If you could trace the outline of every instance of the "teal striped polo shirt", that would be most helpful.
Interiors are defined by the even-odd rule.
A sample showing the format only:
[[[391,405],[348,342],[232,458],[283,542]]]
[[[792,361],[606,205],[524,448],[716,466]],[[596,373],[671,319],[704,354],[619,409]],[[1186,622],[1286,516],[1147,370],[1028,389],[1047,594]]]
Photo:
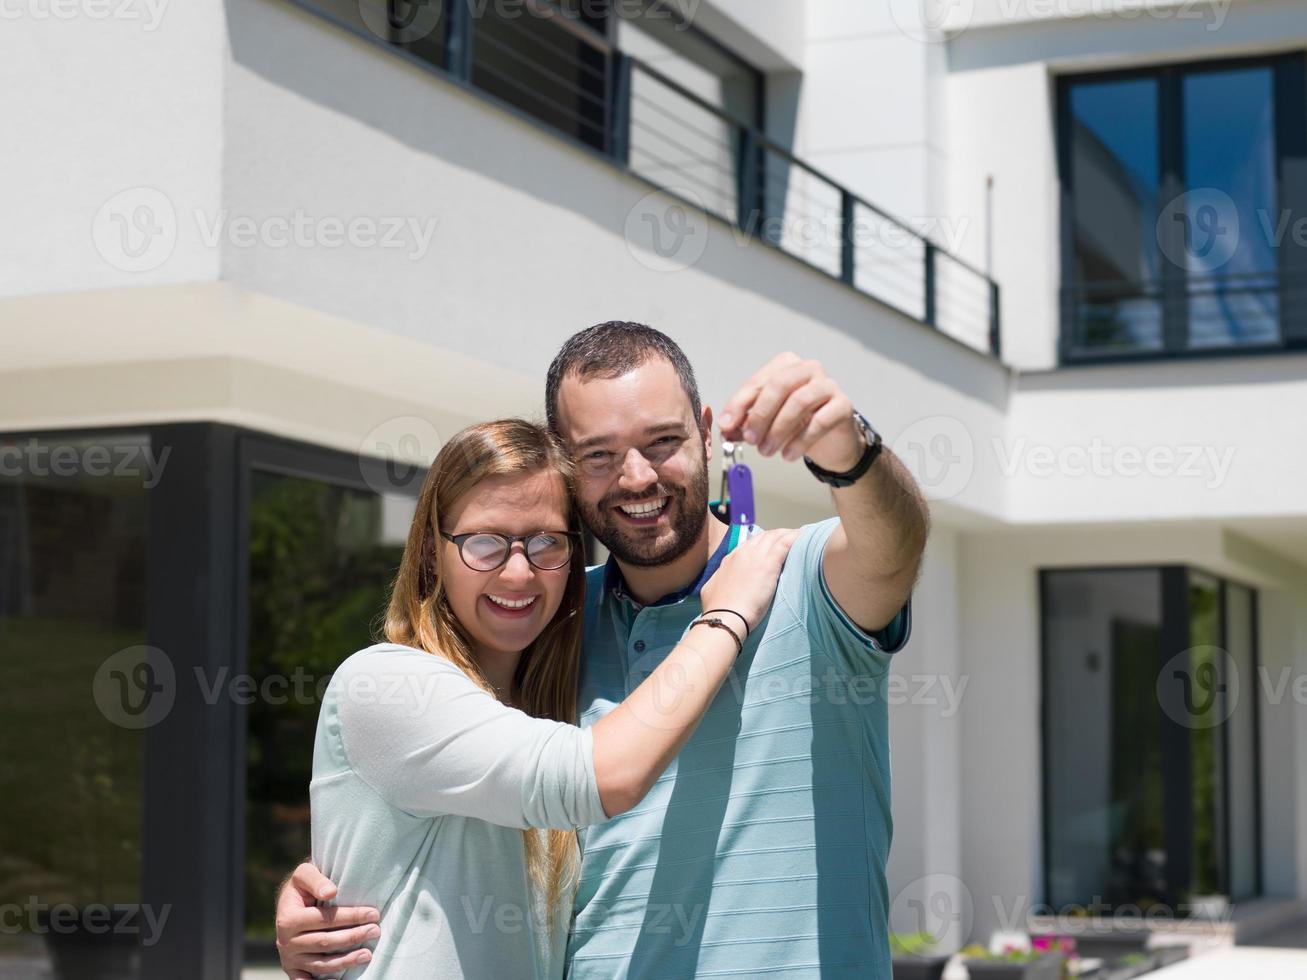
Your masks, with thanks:
[[[911,627],[911,600],[884,631],[867,635],[846,616],[830,595],[820,568],[823,549],[838,520],[805,525],[788,556],[770,612],[754,632],[699,727],[644,800],[624,815],[580,831],[583,859],[567,955],[570,980],[685,980],[693,977],[890,978],[885,867],[892,833],[886,680],[890,656],[906,643]],[[591,726],[632,692],[664,659],[702,609],[698,589],[735,541],[729,533],[698,583],[682,593],[642,608],[624,593],[615,562],[589,570],[579,709],[581,726]]]

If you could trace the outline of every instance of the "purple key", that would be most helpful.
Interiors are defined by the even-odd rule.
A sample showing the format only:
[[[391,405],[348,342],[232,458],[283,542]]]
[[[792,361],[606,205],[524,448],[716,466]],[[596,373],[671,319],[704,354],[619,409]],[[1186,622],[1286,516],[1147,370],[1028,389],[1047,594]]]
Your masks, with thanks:
[[[735,525],[746,526],[756,522],[756,513],[754,507],[754,494],[751,470],[743,463],[736,463],[730,467],[727,473],[727,483],[729,494],[729,506],[730,522]]]

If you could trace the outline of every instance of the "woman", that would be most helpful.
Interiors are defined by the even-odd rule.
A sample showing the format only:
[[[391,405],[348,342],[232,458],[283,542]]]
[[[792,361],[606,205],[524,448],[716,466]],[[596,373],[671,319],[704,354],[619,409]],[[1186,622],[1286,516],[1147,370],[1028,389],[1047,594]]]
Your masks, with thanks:
[[[381,908],[381,938],[357,952],[347,977],[552,979],[562,977],[568,906],[578,860],[575,829],[623,813],[640,801],[697,725],[748,634],[766,613],[795,531],[768,532],[735,549],[701,591],[717,622],[698,621],[654,673],[619,706],[588,730],[574,727],[585,584],[578,519],[571,503],[571,463],[545,429],[525,421],[503,420],[470,427],[448,443],[434,462],[419,499],[384,625],[387,641],[350,656],[334,675],[320,710],[311,787],[313,862],[339,886],[338,902]]]

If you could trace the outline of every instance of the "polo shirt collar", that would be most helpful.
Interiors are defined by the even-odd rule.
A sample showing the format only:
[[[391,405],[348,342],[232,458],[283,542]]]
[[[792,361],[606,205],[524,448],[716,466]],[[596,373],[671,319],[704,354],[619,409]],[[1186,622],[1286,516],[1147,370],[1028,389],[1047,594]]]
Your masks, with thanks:
[[[648,607],[660,607],[673,605],[697,594],[715,572],[725,557],[732,549],[740,533],[735,527],[730,527],[713,553],[695,582],[688,586],[648,604]],[[604,596],[610,595],[619,600],[639,608],[640,604],[627,592],[624,580],[616,559],[610,554],[605,565],[603,580]]]

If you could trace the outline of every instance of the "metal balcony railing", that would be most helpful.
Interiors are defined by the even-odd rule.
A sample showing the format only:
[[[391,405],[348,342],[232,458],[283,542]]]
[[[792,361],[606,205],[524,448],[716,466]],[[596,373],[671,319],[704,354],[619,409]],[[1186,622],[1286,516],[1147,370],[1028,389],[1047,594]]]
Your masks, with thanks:
[[[999,288],[988,276],[797,157],[746,121],[731,115],[657,69],[621,51],[601,33],[549,0],[513,0],[520,16],[509,16],[491,0],[289,0],[540,123],[564,134],[632,174],[737,227],[748,238],[777,249],[974,349],[1000,356]]]
[[[1063,323],[1061,358],[1064,363],[1140,360],[1149,358],[1263,352],[1299,349],[1307,345],[1307,276],[1282,274],[1278,271],[1198,276],[1177,272],[1166,277],[1144,281],[1081,283],[1062,289]]]

